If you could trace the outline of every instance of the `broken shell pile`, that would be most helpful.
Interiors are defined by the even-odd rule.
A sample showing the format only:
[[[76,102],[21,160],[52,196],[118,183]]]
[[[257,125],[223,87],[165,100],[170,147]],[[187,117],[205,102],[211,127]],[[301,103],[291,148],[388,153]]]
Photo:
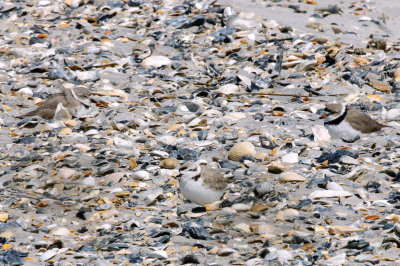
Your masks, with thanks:
[[[117,0],[9,1],[0,2],[0,164],[0,263],[15,265],[125,265],[129,264],[158,265],[174,264],[263,265],[284,265],[399,264],[400,230],[400,189],[398,120],[400,116],[400,107],[397,97],[400,86],[398,27],[398,16],[386,16],[375,1],[301,1]],[[377,137],[364,137],[352,144],[330,138],[318,116],[326,101],[346,102],[388,125]],[[229,183],[221,201],[205,206],[198,206],[184,199],[179,191],[180,165],[204,158],[211,167],[222,173]],[[54,93],[79,85],[89,88],[91,93],[91,107],[69,119],[45,120],[36,117],[16,118],[36,108]]]

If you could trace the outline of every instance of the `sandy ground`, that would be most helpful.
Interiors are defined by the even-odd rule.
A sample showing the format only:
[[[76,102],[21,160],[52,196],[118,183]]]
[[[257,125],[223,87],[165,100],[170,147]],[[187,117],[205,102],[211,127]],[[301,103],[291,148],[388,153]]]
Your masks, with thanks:
[[[372,33],[375,36],[386,37],[392,40],[397,40],[400,36],[400,17],[397,15],[400,14],[400,1],[395,0],[359,1],[347,0],[343,1],[327,0],[317,0],[317,5],[313,5],[302,3],[298,3],[302,1],[257,1],[235,0],[219,0],[220,4],[231,5],[238,11],[252,13],[265,19],[271,20],[276,20],[279,24],[293,27],[301,32],[321,35],[330,39],[340,38],[341,41],[356,45],[361,45]],[[315,9],[327,7],[336,4],[344,11],[340,14],[333,14],[317,20],[325,25],[324,31],[320,32],[306,27],[309,17],[315,13]],[[374,20],[382,21],[385,16],[386,25],[379,26],[375,23],[371,21],[358,21],[362,16],[366,16]],[[297,13],[292,9],[288,5],[300,5],[302,10],[306,10],[306,13]],[[331,26],[335,26],[343,30],[344,34],[336,34],[331,30]],[[370,8],[366,8],[358,11],[358,15],[354,14],[357,9],[351,6],[363,7],[370,6]]]

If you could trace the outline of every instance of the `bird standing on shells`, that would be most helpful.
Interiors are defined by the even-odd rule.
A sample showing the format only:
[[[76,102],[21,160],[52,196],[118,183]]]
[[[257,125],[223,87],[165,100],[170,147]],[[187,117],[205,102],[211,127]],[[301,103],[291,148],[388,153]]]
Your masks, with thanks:
[[[79,86],[74,88],[63,88],[63,92],[54,94],[37,108],[23,115],[19,116],[19,118],[24,118],[32,116],[37,116],[41,117],[45,119],[55,119],[66,118],[68,119],[75,115],[81,108],[91,106],[88,98],[91,93],[90,90],[83,86]]]
[[[327,103],[322,117],[325,118],[324,126],[329,130],[330,135],[334,138],[341,138],[347,141],[352,142],[358,139],[365,134],[374,133],[380,131],[383,127],[387,127],[387,126],[380,124],[365,113],[344,104],[336,103]]]
[[[180,178],[179,184],[180,190],[184,197],[190,201],[199,205],[203,205],[212,203],[221,199],[225,191],[227,184],[222,174],[220,174],[217,170],[207,166],[207,161],[201,160],[195,163],[187,163],[182,166],[180,170],[185,169],[182,174]]]

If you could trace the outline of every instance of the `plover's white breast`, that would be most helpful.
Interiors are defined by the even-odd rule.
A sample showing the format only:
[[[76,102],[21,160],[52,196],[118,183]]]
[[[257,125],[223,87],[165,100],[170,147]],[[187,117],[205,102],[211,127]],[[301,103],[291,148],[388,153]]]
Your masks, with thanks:
[[[352,139],[356,137],[356,136],[360,136],[360,138],[363,134],[359,131],[355,129],[345,120],[344,120],[337,125],[332,125],[326,124],[325,127],[329,130],[329,134],[330,134],[332,138],[339,138]]]
[[[190,177],[182,177],[179,183],[180,190],[184,197],[192,202],[200,205],[209,204],[219,200],[223,196],[224,190],[220,191],[214,190],[205,185],[204,181],[201,177],[196,180],[189,176]]]

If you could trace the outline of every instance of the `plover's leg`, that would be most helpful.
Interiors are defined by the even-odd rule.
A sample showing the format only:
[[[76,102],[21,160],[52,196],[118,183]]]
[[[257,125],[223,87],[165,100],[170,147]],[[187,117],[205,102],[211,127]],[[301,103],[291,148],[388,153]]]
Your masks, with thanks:
[[[349,143],[353,143],[361,138],[360,137],[358,134],[356,137],[352,138],[341,138],[344,142]]]

